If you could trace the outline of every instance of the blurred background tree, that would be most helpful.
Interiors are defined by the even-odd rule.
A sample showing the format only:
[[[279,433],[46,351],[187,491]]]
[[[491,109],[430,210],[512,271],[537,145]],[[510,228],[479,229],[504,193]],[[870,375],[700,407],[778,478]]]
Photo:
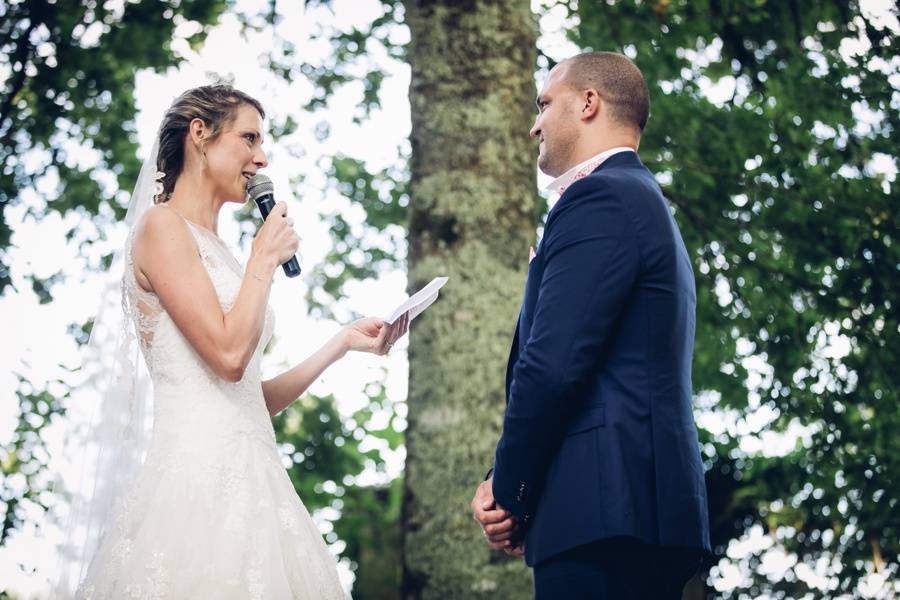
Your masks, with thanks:
[[[411,36],[407,58],[411,68],[410,101],[412,119],[408,227],[410,292],[439,275],[451,278],[439,302],[414,323],[410,346],[409,420],[404,488],[404,599],[523,597],[531,595],[531,580],[521,561],[490,550],[472,520],[469,501],[490,467],[504,407],[504,371],[527,268],[527,248],[535,243],[536,194],[533,147],[527,133],[533,114],[536,27],[527,0],[469,3],[445,0],[425,3],[406,1],[405,21]]]

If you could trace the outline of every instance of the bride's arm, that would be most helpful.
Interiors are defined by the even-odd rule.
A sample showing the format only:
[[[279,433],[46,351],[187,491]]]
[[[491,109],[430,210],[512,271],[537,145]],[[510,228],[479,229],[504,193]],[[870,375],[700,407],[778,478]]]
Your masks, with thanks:
[[[296,399],[332,364],[345,356],[348,349],[342,329],[307,359],[288,370],[273,378],[262,382],[263,393],[269,413],[272,417],[288,406]]]
[[[214,287],[198,255],[196,242],[181,217],[171,210],[161,206],[151,208],[142,218],[136,229],[133,250],[136,276],[147,281],[180,331],[214,373],[229,381],[235,382],[240,380],[261,336],[272,276],[283,254],[296,251],[296,235],[290,227],[290,220],[281,218],[282,210],[276,220],[268,219],[255,240],[238,295],[231,310],[225,313],[220,304]]]
[[[384,356],[395,342],[407,332],[409,321],[406,314],[392,324],[384,324],[381,319],[373,318],[360,319],[344,327],[311,356],[304,361],[274,378],[262,382],[263,393],[270,416],[276,415],[304,393],[313,382],[332,364],[345,356],[349,350],[369,352]]]

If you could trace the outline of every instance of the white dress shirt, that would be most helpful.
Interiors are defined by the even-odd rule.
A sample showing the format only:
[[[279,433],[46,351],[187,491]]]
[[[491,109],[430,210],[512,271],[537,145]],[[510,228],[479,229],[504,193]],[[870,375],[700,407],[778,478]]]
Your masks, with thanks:
[[[547,185],[545,190],[561,194],[574,182],[590,174],[603,162],[612,155],[627,151],[635,152],[634,148],[626,147],[615,147],[604,151],[571,168]]]

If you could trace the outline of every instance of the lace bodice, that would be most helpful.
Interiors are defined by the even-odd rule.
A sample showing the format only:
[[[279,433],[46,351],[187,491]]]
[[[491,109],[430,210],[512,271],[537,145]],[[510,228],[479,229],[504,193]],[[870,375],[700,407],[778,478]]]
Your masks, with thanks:
[[[209,427],[224,428],[228,431],[235,427],[245,429],[248,423],[267,440],[274,440],[274,433],[261,391],[261,355],[274,330],[274,314],[267,306],[262,335],[241,380],[235,383],[224,380],[212,371],[180,331],[155,294],[145,291],[136,281],[131,251],[133,239],[128,239],[125,276],[123,280],[123,299],[125,314],[132,319],[154,388],[154,438],[163,431],[191,431],[183,425],[185,420],[194,420],[207,431]],[[224,243],[212,233],[185,220],[196,242],[198,254],[214,287],[223,311],[228,312],[235,302],[243,277],[242,267]]]

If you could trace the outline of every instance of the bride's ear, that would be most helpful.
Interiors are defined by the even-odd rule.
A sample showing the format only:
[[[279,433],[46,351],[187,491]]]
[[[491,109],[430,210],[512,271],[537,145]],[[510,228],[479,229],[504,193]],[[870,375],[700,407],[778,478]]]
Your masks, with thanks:
[[[199,118],[193,118],[189,124],[188,129],[188,136],[193,146],[201,156],[205,155],[204,148],[205,140],[208,136],[209,132],[205,122]]]

